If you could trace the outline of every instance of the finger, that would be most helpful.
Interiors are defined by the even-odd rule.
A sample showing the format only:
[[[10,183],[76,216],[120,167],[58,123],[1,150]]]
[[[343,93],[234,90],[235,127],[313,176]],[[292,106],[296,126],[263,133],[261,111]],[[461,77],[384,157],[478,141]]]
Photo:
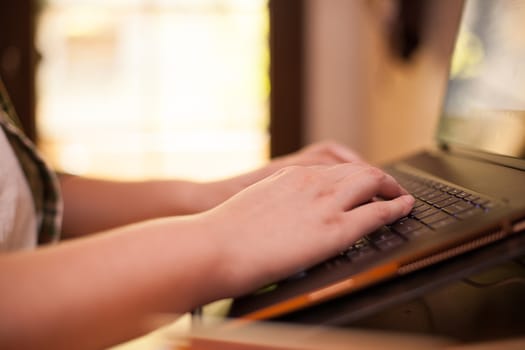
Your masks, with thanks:
[[[306,152],[311,152],[320,154],[324,159],[324,164],[346,163],[349,162],[360,161],[361,157],[355,152],[351,150],[345,146],[336,142],[330,141],[326,141],[317,143],[310,146],[305,149]]]
[[[355,175],[360,172],[365,168],[371,167],[369,165],[360,161],[349,163],[323,164],[325,165],[310,166],[309,168],[316,169],[324,173],[326,178],[334,182],[340,182],[350,176]]]
[[[331,142],[327,144],[327,151],[328,151],[338,160],[344,162],[349,162],[360,161],[361,157],[356,153],[352,151],[348,148],[340,144],[333,142]]]
[[[412,209],[414,202],[414,198],[409,195],[404,195],[391,200],[368,203],[353,209],[345,214],[345,224],[347,228],[349,242],[344,242],[349,244],[363,236],[376,230],[383,226],[391,223],[402,217],[406,216]]]
[[[357,171],[351,171],[348,175],[338,182],[336,186],[336,192],[339,198],[341,205],[347,210],[368,202],[377,197],[391,199],[406,194],[406,192],[397,182],[393,177],[377,168],[369,166],[365,166]]]

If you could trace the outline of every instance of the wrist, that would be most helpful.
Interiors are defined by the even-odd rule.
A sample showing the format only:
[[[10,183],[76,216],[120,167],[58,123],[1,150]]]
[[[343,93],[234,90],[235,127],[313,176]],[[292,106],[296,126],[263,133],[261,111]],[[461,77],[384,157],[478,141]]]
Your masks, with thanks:
[[[162,183],[159,187],[159,195],[163,204],[166,208],[169,216],[174,216],[194,214],[200,213],[208,210],[216,206],[227,198],[227,191],[219,185],[220,183],[213,182],[207,183],[203,182],[185,181],[169,181]]]
[[[221,180],[204,183],[201,183],[199,196],[204,199],[200,206],[202,206],[201,211],[203,211],[211,209],[222,203],[246,187],[245,181],[243,181],[242,176],[237,176],[237,177]]]

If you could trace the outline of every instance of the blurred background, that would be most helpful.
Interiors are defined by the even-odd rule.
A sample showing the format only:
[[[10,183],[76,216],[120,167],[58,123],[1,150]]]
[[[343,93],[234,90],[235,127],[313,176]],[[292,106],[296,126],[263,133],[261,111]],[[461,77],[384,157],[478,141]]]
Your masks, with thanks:
[[[268,66],[268,13],[266,0],[162,0],[47,0],[41,8],[36,27],[36,47],[42,57],[37,73],[37,128],[42,149],[58,168],[71,172],[102,176],[151,177],[190,177],[199,179],[224,176],[256,166],[268,157],[268,99],[269,89]]]
[[[326,139],[337,140],[357,150],[373,163],[381,163],[431,145],[462,2],[452,0],[20,0],[0,4],[0,73],[10,92],[28,133],[57,170],[83,175],[129,179],[180,177],[202,180],[221,178],[257,167],[272,157],[293,151],[308,143]]]

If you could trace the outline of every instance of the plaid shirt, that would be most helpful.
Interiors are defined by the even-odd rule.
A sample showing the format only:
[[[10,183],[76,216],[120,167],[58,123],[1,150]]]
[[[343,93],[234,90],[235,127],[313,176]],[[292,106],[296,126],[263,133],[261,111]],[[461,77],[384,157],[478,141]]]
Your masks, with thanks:
[[[3,129],[12,148],[19,161],[28,182],[33,197],[35,210],[37,215],[38,243],[43,244],[53,242],[59,240],[63,208],[57,178],[44,161],[36,149],[34,144],[27,138],[21,130],[21,125],[14,110],[8,95],[0,79],[0,124]]]

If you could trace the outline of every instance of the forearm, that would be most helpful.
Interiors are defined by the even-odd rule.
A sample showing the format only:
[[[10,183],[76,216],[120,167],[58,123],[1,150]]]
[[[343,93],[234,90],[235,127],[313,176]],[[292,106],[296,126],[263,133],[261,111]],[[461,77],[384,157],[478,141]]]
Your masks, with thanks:
[[[187,181],[157,181],[123,182],[94,179],[72,176],[62,176],[60,180],[64,202],[64,211],[63,232],[66,237],[79,236],[88,233],[96,232],[144,220],[168,216],[192,214],[206,210],[219,203],[227,195],[220,193],[221,188],[211,183],[202,183]]]
[[[183,313],[195,306],[222,297],[219,286],[220,272],[215,245],[206,233],[196,231],[198,226],[192,224],[192,218],[162,219],[127,227],[104,234],[69,242],[35,252],[14,254],[0,257],[0,342],[3,348],[54,348],[102,348],[144,333],[144,326],[151,316],[161,312]]]
[[[192,214],[207,210],[221,203],[236,193],[282,168],[291,165],[303,165],[336,164],[355,161],[359,159],[353,152],[338,144],[328,142],[312,145],[296,153],[275,159],[265,166],[247,173],[228,179],[204,183],[177,180],[173,181],[120,182],[89,179],[71,176],[60,177],[65,204],[64,233],[67,236],[77,236],[147,219],[166,216]]]

